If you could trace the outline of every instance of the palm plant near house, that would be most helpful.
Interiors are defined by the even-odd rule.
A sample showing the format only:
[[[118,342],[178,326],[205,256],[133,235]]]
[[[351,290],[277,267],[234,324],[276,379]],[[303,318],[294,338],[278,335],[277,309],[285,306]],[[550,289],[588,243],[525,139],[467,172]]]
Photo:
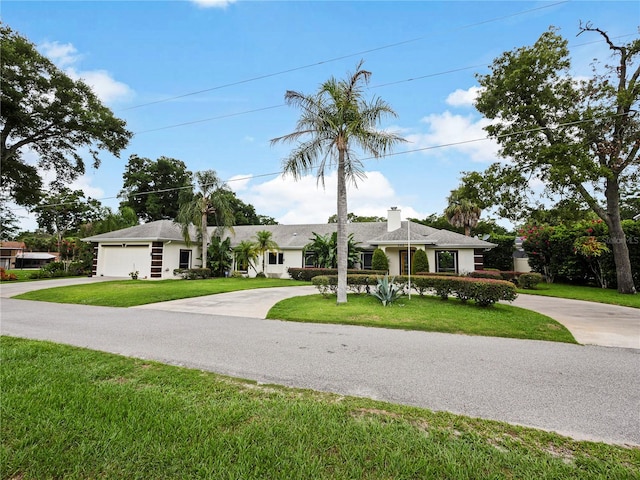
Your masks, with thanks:
[[[218,235],[211,238],[211,242],[208,248],[207,263],[207,267],[211,269],[213,276],[224,276],[225,271],[230,270],[233,260],[231,242],[230,236],[223,240]]]
[[[234,215],[230,205],[224,193],[228,190],[226,184],[219,178],[214,170],[207,170],[195,173],[199,190],[189,202],[181,204],[176,221],[182,228],[182,234],[188,246],[191,242],[190,228],[192,224],[196,227],[201,244],[202,260],[202,266],[205,266],[208,241],[207,226],[210,218],[215,218],[218,236],[224,227],[231,227],[234,223]]]
[[[462,198],[454,189],[448,199],[448,205],[444,212],[447,221],[453,226],[459,228],[464,228],[464,232],[466,236],[470,236],[472,228],[475,228],[479,221],[481,214],[481,208],[470,200]]]
[[[387,153],[392,147],[404,139],[392,133],[376,129],[378,122],[386,115],[396,116],[392,108],[377,96],[370,101],[365,101],[363,88],[368,82],[372,72],[362,69],[362,60],[357,66],[356,71],[344,80],[337,80],[333,77],[323,83],[316,94],[308,95],[295,91],[287,91],[285,95],[286,104],[301,108],[302,112],[294,132],[271,140],[272,145],[284,141],[297,143],[296,147],[284,161],[284,173],[293,175],[297,179],[315,169],[318,181],[324,186],[325,173],[331,168],[337,167],[337,258],[338,276],[337,303],[347,303],[348,236],[346,231],[347,217],[347,181],[355,182],[365,177],[361,161],[355,156],[353,148],[358,146],[365,154],[378,157]]]
[[[259,255],[257,249],[256,244],[249,240],[243,240],[234,248],[234,252],[236,261],[236,265],[242,267],[241,269],[247,268],[253,268],[256,273],[258,272],[254,265],[257,260]]]
[[[337,261],[337,233],[322,235],[313,232],[314,237],[311,242],[304,247],[304,251],[312,253],[315,266],[322,268],[336,268],[338,264]],[[353,234],[349,234],[347,241],[347,259],[348,267],[352,268],[354,264],[360,261],[360,254],[361,250],[358,246],[359,242],[354,241]]]
[[[272,239],[272,232],[267,230],[257,231],[255,236],[256,238],[255,242],[254,242],[256,250],[262,257],[262,272],[265,273],[265,253],[268,251],[276,251],[279,247],[277,243]]]

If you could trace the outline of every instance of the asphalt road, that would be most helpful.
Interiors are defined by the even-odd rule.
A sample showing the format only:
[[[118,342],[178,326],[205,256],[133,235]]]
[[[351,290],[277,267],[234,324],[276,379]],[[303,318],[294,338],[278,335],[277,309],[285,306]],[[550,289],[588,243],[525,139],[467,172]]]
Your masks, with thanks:
[[[0,312],[1,334],[57,342],[211,371],[259,381],[365,397],[525,425],[554,431],[580,439],[640,445],[640,350],[561,344],[557,343],[346,326],[295,323],[236,317],[137,309],[123,309],[31,302],[3,298]]]

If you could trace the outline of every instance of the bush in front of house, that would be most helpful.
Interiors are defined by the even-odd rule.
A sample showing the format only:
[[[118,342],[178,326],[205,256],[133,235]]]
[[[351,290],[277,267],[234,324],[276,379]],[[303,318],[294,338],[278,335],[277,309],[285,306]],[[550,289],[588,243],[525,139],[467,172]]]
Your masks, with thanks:
[[[313,277],[324,275],[337,275],[337,269],[321,268],[299,268],[291,267],[287,270],[290,277],[295,280],[308,281],[312,281]],[[366,275],[385,275],[386,270],[381,271],[371,270],[364,270],[351,269],[347,270],[347,275],[352,275],[365,274],[362,272],[366,272]]]
[[[503,279],[502,275],[501,275],[500,271],[494,270],[476,270],[468,274],[468,277],[473,278],[497,279],[499,280]]]
[[[372,258],[372,269],[379,271],[388,272],[389,268],[389,260],[385,253],[379,248],[376,248],[373,253]]]
[[[518,285],[523,289],[536,289],[537,285],[542,282],[543,278],[541,274],[533,272],[529,273],[521,274],[518,278]]]
[[[212,273],[211,269],[207,268],[201,268],[183,269],[177,268],[179,269],[174,269],[173,274],[180,277],[185,280],[206,279],[212,277]]]
[[[0,281],[14,281],[18,279],[15,273],[7,273],[5,269],[1,267],[0,268]]]
[[[414,275],[419,272],[423,272],[425,273],[429,272],[429,263],[427,255],[425,251],[421,249],[417,249],[413,256],[413,261],[411,271]]]

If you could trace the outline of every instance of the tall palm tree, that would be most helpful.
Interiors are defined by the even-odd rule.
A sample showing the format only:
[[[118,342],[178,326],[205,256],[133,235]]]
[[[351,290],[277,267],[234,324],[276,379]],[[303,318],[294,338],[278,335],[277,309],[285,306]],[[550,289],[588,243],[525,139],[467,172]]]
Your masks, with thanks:
[[[191,201],[181,204],[176,221],[182,228],[182,233],[186,243],[190,245],[190,225],[194,225],[197,229],[201,241],[202,267],[206,266],[206,260],[208,240],[207,227],[210,216],[216,219],[217,234],[221,234],[224,227],[231,227],[234,223],[234,214],[224,194],[228,189],[225,183],[219,178],[214,170],[195,172],[196,180],[199,190]]]
[[[454,190],[448,198],[448,205],[444,212],[444,214],[448,222],[453,226],[457,228],[464,228],[464,233],[466,236],[470,236],[472,228],[475,228],[479,221],[482,209],[470,200],[463,198]]]
[[[355,185],[357,180],[365,177],[361,161],[357,159],[352,148],[357,147],[365,154],[377,157],[384,155],[396,144],[404,140],[395,134],[375,128],[384,115],[397,116],[392,108],[377,96],[366,102],[362,88],[368,84],[371,72],[362,69],[362,61],[356,66],[356,71],[344,80],[337,80],[333,77],[321,84],[317,93],[309,95],[294,91],[286,91],[285,102],[302,110],[294,132],[271,140],[272,144],[283,142],[297,142],[296,146],[283,163],[284,174],[292,174],[296,179],[317,168],[316,177],[323,186],[325,173],[329,168],[337,167],[337,197],[338,277],[337,304],[346,303],[347,241],[347,180]]]
[[[262,259],[262,272],[265,273],[265,253],[268,251],[274,251],[279,248],[278,244],[272,239],[272,231],[263,230],[256,232],[255,238],[256,236],[255,244],[257,252],[261,255]]]

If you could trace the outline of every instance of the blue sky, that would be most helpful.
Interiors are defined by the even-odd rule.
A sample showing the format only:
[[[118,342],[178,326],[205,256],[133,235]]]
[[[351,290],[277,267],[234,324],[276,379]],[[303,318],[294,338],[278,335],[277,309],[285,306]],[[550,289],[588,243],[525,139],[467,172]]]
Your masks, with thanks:
[[[165,156],[181,159],[191,171],[214,169],[245,202],[253,204],[258,213],[275,217],[281,223],[324,223],[335,211],[335,175],[327,177],[325,190],[317,186],[314,175],[296,181],[276,174],[291,145],[270,146],[269,139],[292,132],[299,112],[283,103],[285,90],[314,93],[321,82],[332,76],[340,78],[353,71],[360,58],[372,75],[367,95],[382,97],[396,110],[398,118],[385,120],[381,127],[396,131],[409,141],[395,149],[397,155],[364,162],[368,177],[349,190],[349,211],[361,215],[385,216],[389,206],[401,208],[404,216],[421,218],[444,210],[448,193],[459,185],[460,171],[483,170],[496,159],[497,146],[488,140],[445,147],[441,145],[485,137],[482,127],[487,123],[471,105],[478,85],[474,74],[488,73],[489,63],[504,51],[532,44],[552,24],[570,41],[574,76],[589,75],[592,58],[608,59],[608,50],[595,33],[576,37],[580,20],[589,22],[626,42],[638,36],[640,5],[637,1],[500,2],[372,1],[139,1],[2,1],[2,21],[35,43],[41,51],[72,76],[86,80],[135,135],[119,159],[103,153],[99,170],[90,169],[73,186],[117,209],[124,168],[131,153],[154,159]],[[20,208],[24,228],[35,228],[35,221]]]

